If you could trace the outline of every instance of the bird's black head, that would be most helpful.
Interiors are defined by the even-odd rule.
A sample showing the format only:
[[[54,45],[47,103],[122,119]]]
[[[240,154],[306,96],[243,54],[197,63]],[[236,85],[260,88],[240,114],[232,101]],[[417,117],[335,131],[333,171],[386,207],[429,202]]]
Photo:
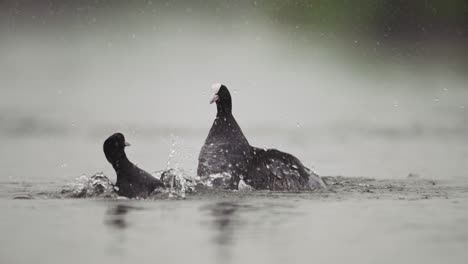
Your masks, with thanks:
[[[226,86],[219,83],[211,85],[214,92],[214,95],[210,102],[210,104],[214,102],[216,102],[218,113],[231,113],[232,111],[232,101],[230,93]]]
[[[122,159],[126,158],[124,148],[131,145],[125,141],[125,138],[123,134],[119,133],[115,133],[105,140],[103,147],[104,152],[107,160],[112,164]]]

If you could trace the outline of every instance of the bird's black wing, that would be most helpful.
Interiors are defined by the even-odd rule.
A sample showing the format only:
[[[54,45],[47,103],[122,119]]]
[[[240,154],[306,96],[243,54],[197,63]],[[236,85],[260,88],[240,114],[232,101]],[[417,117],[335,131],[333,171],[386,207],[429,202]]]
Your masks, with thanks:
[[[247,184],[258,190],[267,189],[267,190],[284,191],[299,191],[310,190],[318,188],[323,184],[319,176],[303,165],[297,158],[290,154],[274,149],[264,149],[252,147],[252,157],[253,157],[248,174],[244,179]]]

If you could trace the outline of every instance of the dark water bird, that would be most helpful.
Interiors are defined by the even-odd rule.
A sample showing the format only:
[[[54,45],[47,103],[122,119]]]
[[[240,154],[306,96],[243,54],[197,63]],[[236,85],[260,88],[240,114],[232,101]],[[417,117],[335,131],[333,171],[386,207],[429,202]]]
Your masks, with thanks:
[[[320,187],[324,185],[320,177],[302,164],[297,158],[290,154],[274,149],[265,149],[252,147],[249,143],[235,119],[232,113],[232,100],[231,95],[227,87],[221,84],[214,84],[212,87],[214,91],[214,96],[210,103],[216,103],[217,109],[217,114],[209,133],[199,155],[198,176],[204,177],[209,175],[226,173],[231,175],[231,189],[237,189],[241,178],[247,184],[257,190],[297,191],[312,190]]]
[[[119,195],[131,198],[137,198],[135,197],[145,198],[151,194],[155,189],[160,187],[163,188],[164,184],[147,172],[139,168],[128,159],[125,152],[125,147],[130,146],[130,144],[126,142],[123,134],[119,133],[115,133],[105,140],[103,147],[106,158],[113,167],[116,172],[117,177],[116,188]]]

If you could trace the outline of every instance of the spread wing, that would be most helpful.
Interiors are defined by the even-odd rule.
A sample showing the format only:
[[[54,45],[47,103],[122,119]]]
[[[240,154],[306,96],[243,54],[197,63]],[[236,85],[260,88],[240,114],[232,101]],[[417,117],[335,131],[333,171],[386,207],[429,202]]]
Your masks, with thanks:
[[[299,191],[316,189],[323,184],[319,176],[303,165],[297,158],[290,154],[274,149],[263,149],[252,147],[252,157],[253,157],[250,169],[245,181],[249,185],[258,190],[263,189],[281,191]]]

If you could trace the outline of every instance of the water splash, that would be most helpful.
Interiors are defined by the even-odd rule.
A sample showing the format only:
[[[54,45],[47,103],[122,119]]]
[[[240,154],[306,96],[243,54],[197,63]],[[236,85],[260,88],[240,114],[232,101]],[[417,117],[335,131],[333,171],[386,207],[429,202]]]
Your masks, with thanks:
[[[66,188],[60,192],[68,197],[77,198],[88,198],[92,197],[111,198],[117,198],[118,196],[116,187],[109,178],[108,178],[102,173],[97,173],[90,177],[83,175],[78,178],[73,182],[69,184]]]
[[[229,189],[230,186],[232,181],[232,176],[228,173],[224,172],[222,173],[212,174],[208,176],[204,177],[197,177],[195,178],[197,186],[199,187],[206,188],[227,189]]]
[[[171,168],[164,170],[155,172],[153,175],[156,178],[160,179],[167,188],[164,190],[157,190],[158,193],[153,192],[156,196],[160,196],[160,193],[167,193],[169,198],[185,198],[186,193],[192,193],[196,191],[195,186],[196,188],[196,182],[194,178],[181,169],[177,168]]]
[[[241,191],[254,191],[255,189],[251,186],[246,183],[244,183],[246,182],[242,179],[241,178],[238,184],[238,190]]]
[[[177,145],[177,139],[172,133],[171,135],[171,144],[170,151],[167,162],[166,167],[167,171],[168,170],[171,168],[173,160],[175,159],[177,152],[178,143]],[[178,167],[178,164],[176,164],[176,167]]]

